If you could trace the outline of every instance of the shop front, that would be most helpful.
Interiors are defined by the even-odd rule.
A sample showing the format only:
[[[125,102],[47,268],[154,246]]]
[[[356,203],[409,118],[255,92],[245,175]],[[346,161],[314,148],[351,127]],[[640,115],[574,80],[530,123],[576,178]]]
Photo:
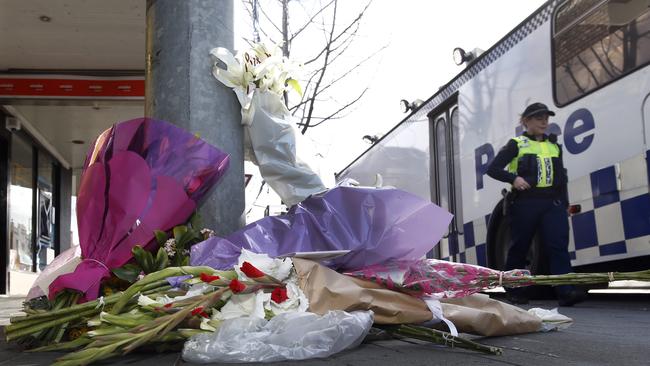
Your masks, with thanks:
[[[14,118],[2,112],[3,130],[0,140],[2,147],[0,151],[0,178],[3,182],[0,203],[4,215],[0,215],[0,223],[3,227],[2,244],[5,262],[1,292],[9,294],[22,294],[26,293],[36,277],[54,258],[60,252],[62,245],[69,246],[70,238],[61,238],[61,223],[67,219],[69,228],[69,217],[61,218],[61,176],[62,166],[26,132],[21,130]],[[70,202],[69,188],[65,199]]]

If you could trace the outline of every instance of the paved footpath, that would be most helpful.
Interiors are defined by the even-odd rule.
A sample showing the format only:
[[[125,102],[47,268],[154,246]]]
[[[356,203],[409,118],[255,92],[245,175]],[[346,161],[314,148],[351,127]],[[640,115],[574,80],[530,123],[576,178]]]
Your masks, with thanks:
[[[562,365],[590,366],[601,365],[623,365],[627,366],[650,365],[650,295],[590,295],[589,300],[572,308],[559,308],[561,313],[574,319],[574,324],[566,330],[552,332],[500,337],[474,338],[479,342],[504,348],[504,355],[494,356],[436,345],[410,339],[398,340],[394,339],[368,342],[353,350],[347,351],[325,359],[265,364],[271,366],[288,364],[301,365],[371,366],[392,365],[418,366],[423,365],[501,365],[541,365],[545,366]],[[48,365],[62,353],[31,354],[19,352],[14,345],[7,345],[3,334],[0,343],[0,366]],[[169,365],[186,365],[178,353],[157,354],[153,353],[141,353],[113,359],[100,365],[162,366]],[[554,301],[533,301],[529,306],[549,309],[555,306]],[[8,309],[7,298],[0,298],[0,309]]]

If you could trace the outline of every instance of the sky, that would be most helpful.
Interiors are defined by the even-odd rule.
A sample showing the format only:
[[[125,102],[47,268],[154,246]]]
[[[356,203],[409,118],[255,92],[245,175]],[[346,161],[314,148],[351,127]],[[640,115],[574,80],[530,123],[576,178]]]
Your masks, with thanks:
[[[330,121],[309,130],[307,134],[326,158],[331,170],[339,172],[370,146],[361,138],[365,135],[383,135],[408,115],[400,109],[400,99],[411,101],[417,99],[426,100],[464,68],[453,63],[452,50],[458,46],[469,52],[475,48],[487,50],[545,2],[541,0],[473,0],[374,0],[364,16],[357,38],[346,54],[339,67],[343,70],[363,58],[381,48],[385,48],[345,81],[345,85],[336,92],[342,100],[348,92],[352,98],[367,85],[369,89],[364,96],[344,118]],[[319,42],[318,33],[306,35],[307,43],[292,44],[292,59],[299,62],[303,50],[303,57],[309,57],[308,44]],[[340,24],[348,17],[357,16],[360,6],[366,2],[346,0],[340,2]],[[242,37],[247,33],[246,15],[240,7],[235,16],[239,37],[236,36],[235,47],[243,47]],[[300,0],[300,5],[304,10],[311,4],[316,5],[318,0]],[[302,15],[290,15],[294,21]]]

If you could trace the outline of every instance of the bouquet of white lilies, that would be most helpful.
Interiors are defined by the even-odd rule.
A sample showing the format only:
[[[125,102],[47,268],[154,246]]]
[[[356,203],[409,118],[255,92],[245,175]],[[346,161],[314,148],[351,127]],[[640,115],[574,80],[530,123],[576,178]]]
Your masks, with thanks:
[[[251,49],[239,53],[235,56],[226,48],[215,48],[210,53],[214,61],[213,74],[217,80],[234,91],[241,105],[242,122],[245,131],[244,140],[245,158],[257,165],[263,178],[278,194],[287,206],[294,205],[312,194],[324,191],[326,187],[315,168],[316,155],[311,149],[311,144],[304,142],[305,138],[299,133],[283,100],[284,93],[292,90],[302,95],[302,90],[296,78],[300,67],[282,56],[280,47],[261,44],[254,44]],[[324,178],[333,175],[323,174]]]

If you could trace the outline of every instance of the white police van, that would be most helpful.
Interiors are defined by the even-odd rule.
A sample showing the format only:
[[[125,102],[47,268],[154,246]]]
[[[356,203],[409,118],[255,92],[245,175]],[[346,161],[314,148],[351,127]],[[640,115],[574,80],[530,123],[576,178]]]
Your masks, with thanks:
[[[486,176],[487,167],[499,149],[513,136],[522,132],[517,117],[529,103],[540,101],[557,113],[551,120],[549,131],[558,135],[558,142],[563,145],[565,165],[569,175],[569,197],[574,211],[570,217],[571,232],[569,248],[573,266],[579,268],[609,267],[613,270],[629,269],[650,253],[650,197],[649,193],[650,123],[650,0],[563,0],[547,2],[491,48],[469,63],[464,70],[337,175],[337,180],[352,178],[364,185],[374,185],[378,173],[383,179],[383,184],[398,187],[431,200],[456,215],[447,234],[430,256],[499,268],[504,264],[509,232],[501,210],[501,192],[505,185]],[[530,258],[533,270],[542,264],[539,243],[534,243]]]

